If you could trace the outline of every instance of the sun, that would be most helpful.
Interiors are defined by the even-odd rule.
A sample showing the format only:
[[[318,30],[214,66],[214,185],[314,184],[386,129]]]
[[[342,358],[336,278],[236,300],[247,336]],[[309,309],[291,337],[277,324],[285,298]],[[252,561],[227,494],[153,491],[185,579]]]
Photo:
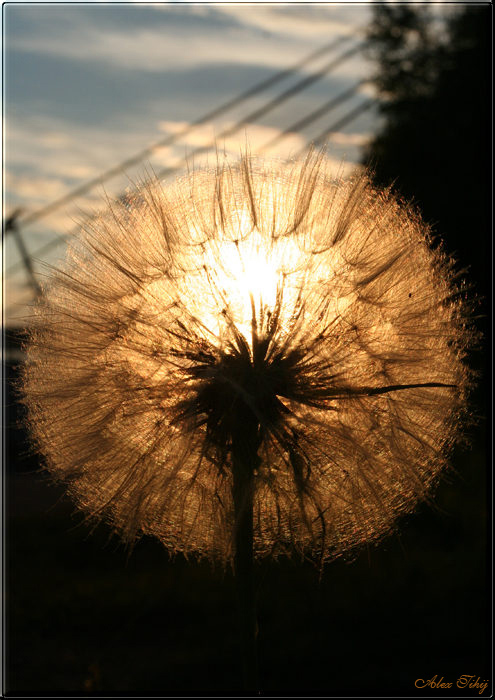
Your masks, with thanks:
[[[470,308],[456,286],[450,262],[429,244],[428,227],[388,192],[377,192],[366,175],[339,181],[318,153],[303,163],[261,162],[247,157],[236,163],[194,173],[172,184],[146,183],[128,206],[117,205],[106,211],[72,242],[64,269],[54,275],[37,309],[38,325],[29,348],[23,388],[32,431],[53,475],[69,484],[73,497],[90,516],[106,518],[129,542],[143,533],[156,536],[171,550],[230,560],[241,513],[252,512],[253,553],[260,557],[275,553],[302,554],[325,562],[390,534],[399,516],[412,510],[433,488],[460,433],[472,379],[464,358],[472,338],[469,323]]]

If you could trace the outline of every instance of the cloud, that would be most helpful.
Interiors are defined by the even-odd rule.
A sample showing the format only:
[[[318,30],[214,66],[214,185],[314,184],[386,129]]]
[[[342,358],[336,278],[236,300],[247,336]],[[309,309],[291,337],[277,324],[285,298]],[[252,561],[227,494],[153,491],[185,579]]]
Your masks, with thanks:
[[[231,60],[236,63],[243,63],[279,66],[285,65],[293,56],[293,47],[279,47],[274,51],[270,41],[260,33],[251,33],[248,29],[232,28],[223,36],[220,43],[216,33],[210,36],[195,32],[193,27],[184,26],[166,35],[151,27],[128,31],[105,31],[95,27],[82,27],[64,34],[53,36],[48,43],[45,37],[25,37],[14,40],[11,46],[14,50],[48,55],[60,58],[70,59],[125,70],[153,72],[162,73],[166,70],[183,69],[207,63],[214,63]],[[193,45],[195,50],[186,50]]]
[[[220,137],[222,132],[227,132],[235,129],[237,123],[230,121],[222,122],[221,129],[217,129],[211,124],[207,124],[197,127],[181,139],[182,143],[178,148],[183,149],[207,147],[213,151],[216,145],[234,154],[245,148],[247,142],[251,152],[261,152],[265,144],[282,134],[281,130],[272,126],[253,124],[245,125],[235,133],[224,138]],[[166,133],[180,134],[188,123],[161,121],[158,127]],[[301,149],[307,145],[306,139],[299,134],[291,134],[286,136],[292,142],[290,147]],[[287,150],[287,145],[282,141],[281,146],[282,150]]]
[[[299,41],[302,37],[325,42],[329,36],[342,35],[357,36],[369,19],[370,11],[368,7],[361,5],[351,9],[340,6],[333,6],[310,4],[299,5],[275,4],[263,4],[259,3],[255,10],[248,13],[242,4],[226,4],[219,7],[220,11],[268,34],[283,34]]]
[[[19,200],[27,200],[35,205],[44,204],[63,195],[67,190],[67,184],[61,179],[49,178],[45,176],[41,177],[31,176],[27,177],[17,176],[12,173],[8,173],[6,177],[6,188],[8,192],[14,192]]]
[[[13,50],[53,56],[125,70],[154,72],[222,62],[268,65],[275,67],[285,67],[298,53],[302,55],[317,42],[323,46],[338,35],[359,37],[358,32],[369,13],[367,8],[355,7],[352,13],[343,13],[336,7],[325,7],[284,8],[260,4],[248,7],[242,5],[196,8],[162,6],[162,13],[157,13],[143,7],[126,8],[126,16],[135,18],[136,22],[101,22],[103,8],[51,8],[53,11],[33,9],[38,25],[38,31],[34,32],[32,23],[24,32],[13,32],[9,39],[9,51]],[[56,9],[55,23],[47,21],[51,16]],[[118,14],[113,10],[112,17]]]
[[[57,124],[50,120],[41,120],[34,116],[8,124],[9,143],[16,156],[6,174],[6,203],[8,212],[19,206],[31,212],[59,198],[84,182],[96,177],[136,152],[149,142],[149,134],[121,131],[110,135],[94,126],[73,127],[70,134],[57,130]],[[95,186],[89,195],[76,198],[74,205],[68,203],[45,221],[55,232],[66,233],[71,227],[76,208],[101,203],[105,191],[111,196],[118,196],[129,184],[142,178],[148,166],[158,172],[164,168],[177,168],[177,175],[187,167],[187,160],[193,157],[196,166],[204,165],[215,153],[216,146],[235,156],[249,143],[252,152],[261,152],[264,145],[281,133],[278,128],[261,125],[247,125],[228,137],[220,138],[221,133],[233,128],[235,122],[227,121],[217,126],[210,124],[195,127],[169,147],[158,148],[134,166],[129,166],[119,175],[111,178],[102,185]],[[277,148],[277,155],[282,157],[306,146],[306,139],[298,133],[285,138]],[[156,124],[158,134],[176,136],[191,126],[188,122],[161,121]],[[194,156],[195,149],[204,149],[203,153]],[[122,151],[122,144],[126,144],[126,152]]]
[[[350,36],[349,46],[358,41],[356,30],[364,21],[370,8],[304,5],[106,5],[35,5],[9,4],[5,13],[6,48],[5,75],[6,118],[5,122],[7,211],[19,205],[31,212],[97,176],[169,134],[178,136],[183,127],[264,79],[293,64],[339,36]],[[236,156],[248,140],[252,152],[281,157],[301,152],[309,139],[330,124],[321,122],[301,133],[289,134],[274,147],[264,148],[282,132],[368,72],[367,62],[361,55],[342,64],[337,70],[251,124],[244,124],[236,133],[223,138],[220,134],[302,77],[297,75],[249,100],[165,148],[157,148],[148,158],[67,205],[25,230],[26,245],[34,253],[47,242],[73,230],[84,211],[100,207],[106,191],[109,197],[117,196],[143,175],[147,164],[157,170],[174,167],[182,171],[195,148],[205,148],[205,153],[193,157],[196,166],[215,158],[214,148],[209,147],[216,137],[221,148]],[[346,155],[346,170],[358,156],[358,128],[353,124],[355,136],[331,141],[336,168],[341,156]],[[332,57],[329,53],[307,67],[308,72],[316,70]],[[63,245],[49,251],[46,259],[53,263],[63,252]],[[5,249],[5,257],[15,260],[15,245]],[[363,119],[361,132],[372,132],[372,123]],[[333,52],[335,58],[345,49],[344,44]]]
[[[371,134],[359,133],[354,133],[334,132],[329,136],[329,141],[337,145],[342,145],[346,146],[348,145],[361,147],[367,144],[371,138]]]

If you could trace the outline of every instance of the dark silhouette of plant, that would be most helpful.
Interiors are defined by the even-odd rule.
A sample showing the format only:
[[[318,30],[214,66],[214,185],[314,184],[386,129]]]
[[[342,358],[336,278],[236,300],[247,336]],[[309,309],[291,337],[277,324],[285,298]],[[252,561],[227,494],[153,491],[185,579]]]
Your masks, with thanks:
[[[370,43],[369,54],[376,66],[375,83],[383,100],[381,108],[384,119],[383,126],[368,148],[364,161],[372,163],[375,183],[385,187],[393,182],[396,189],[408,201],[414,200],[419,206],[426,221],[430,222],[462,266],[469,267],[467,278],[487,300],[490,296],[488,264],[489,257],[490,151],[491,138],[490,119],[491,71],[490,50],[491,6],[466,6],[440,11],[427,6],[379,4],[373,8],[374,16],[368,32]]]

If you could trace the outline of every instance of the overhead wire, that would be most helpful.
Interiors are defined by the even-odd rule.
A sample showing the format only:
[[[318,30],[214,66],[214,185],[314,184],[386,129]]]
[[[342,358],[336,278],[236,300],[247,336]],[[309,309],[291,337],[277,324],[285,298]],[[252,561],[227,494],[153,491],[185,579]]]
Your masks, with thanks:
[[[345,61],[360,51],[367,42],[361,42],[328,63],[315,73],[304,78],[277,96],[261,107],[251,112],[233,125],[228,127],[219,133],[216,138],[217,142],[233,135],[249,124],[264,116],[294,95],[310,86],[322,78]],[[157,177],[164,177],[174,173],[182,168],[182,163],[188,159],[211,150],[213,142],[205,145],[196,147],[188,155],[180,164],[175,166],[162,168],[157,173]]]
[[[327,63],[315,73],[305,77],[262,106],[253,111],[219,133],[216,138],[217,141],[232,136],[248,124],[263,116],[299,92],[305,89],[360,51],[367,42],[363,41]],[[272,147],[288,134],[297,132],[357,93],[359,87],[367,81],[360,80],[350,88],[329,100],[311,113],[287,128],[262,147],[262,151]],[[109,173],[117,174],[117,169],[121,168],[120,173],[126,169],[122,164],[106,172],[60,199],[31,214],[30,218],[26,217],[21,221],[22,226],[34,220],[35,215],[40,218],[95,186],[102,183]],[[172,135],[175,140],[202,123],[208,121],[212,115],[227,109],[226,105],[232,106],[242,99],[246,99],[265,87],[273,84],[295,70],[294,66],[275,75],[250,89],[228,103],[199,119],[183,132]],[[215,144],[211,141],[209,144],[195,148],[176,165],[163,168],[156,173],[159,178],[173,174],[182,168],[185,162],[196,155],[209,151]],[[325,136],[338,129],[343,123],[347,123],[364,110],[361,105],[327,129],[314,141],[315,145],[325,140]],[[42,255],[74,235],[71,231],[50,241],[33,252],[31,257],[35,258]],[[297,64],[299,68],[330,49],[324,47]],[[19,261],[8,268],[5,274],[10,275],[23,267],[23,261]],[[140,155],[150,153],[157,148],[157,143],[142,151]],[[125,164],[136,163],[143,159],[137,157],[125,160]],[[306,151],[306,146],[301,151]]]
[[[314,139],[312,141],[313,145],[316,146],[324,144],[331,134],[340,131],[341,129],[360,115],[369,109],[375,104],[376,100],[372,99],[368,99],[363,101],[346,114],[340,119]]]
[[[343,36],[316,50],[300,61],[260,82],[190,123],[180,131],[170,135],[156,142],[97,176],[77,187],[56,200],[34,211],[23,216],[19,215],[17,223],[23,227],[48,215],[55,210],[86,193],[92,189],[140,162],[152,155],[157,149],[167,147],[188,134],[196,128],[216,118],[225,112],[239,105],[258,93],[274,85],[294,73],[298,72],[316,59],[333,50],[349,39],[349,36]]]
[[[262,151],[272,148],[285,138],[291,133],[298,133],[318,119],[327,114],[341,104],[355,95],[361,86],[370,81],[367,79],[363,79],[358,81],[348,89],[340,93],[326,102],[315,110],[301,119],[295,122],[273,137],[270,141],[263,145]]]

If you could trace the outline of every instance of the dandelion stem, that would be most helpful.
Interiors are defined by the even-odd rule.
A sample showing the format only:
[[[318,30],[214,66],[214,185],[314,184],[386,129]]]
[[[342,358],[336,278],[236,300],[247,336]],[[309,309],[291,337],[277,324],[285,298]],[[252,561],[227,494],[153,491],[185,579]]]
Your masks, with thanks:
[[[258,465],[259,429],[257,421],[244,410],[241,410],[235,422],[236,429],[232,437],[233,493],[235,515],[234,536],[235,551],[234,556],[234,572],[237,592],[245,690],[254,691],[258,690],[257,645],[256,641],[257,633],[253,569],[253,518],[254,472]]]

